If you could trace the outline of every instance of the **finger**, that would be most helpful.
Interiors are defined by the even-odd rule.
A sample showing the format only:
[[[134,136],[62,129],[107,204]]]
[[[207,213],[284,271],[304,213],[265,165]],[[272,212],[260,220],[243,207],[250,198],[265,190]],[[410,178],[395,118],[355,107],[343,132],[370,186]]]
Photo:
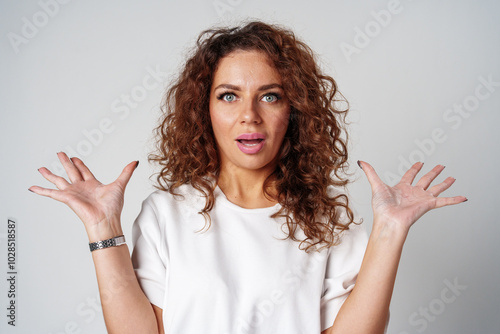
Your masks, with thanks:
[[[95,179],[95,177],[91,171],[89,169],[83,162],[82,160],[76,157],[73,157],[70,159],[79,171],[83,178],[83,180]]]
[[[69,178],[73,183],[79,181],[83,181],[83,177],[79,171],[74,165],[67,155],[63,152],[58,152],[57,155],[59,159],[66,171]]]
[[[457,204],[462,203],[468,200],[465,196],[456,196],[454,197],[445,197],[437,198],[436,205],[435,209],[436,208],[439,208],[444,206],[453,205]]]
[[[369,163],[362,161],[358,160],[358,164],[364,172],[367,177],[372,189],[372,191],[378,187],[381,186],[385,185],[381,179],[379,177],[375,171],[375,170]]]
[[[38,170],[45,179],[52,183],[59,189],[65,189],[69,184],[67,180],[62,177],[56,175],[51,172],[51,171],[44,167],[42,167],[38,169]]]
[[[405,173],[401,179],[400,183],[402,183],[411,184],[414,180],[416,176],[421,169],[423,165],[423,163],[421,162],[415,162],[417,163],[413,164],[411,168]]]
[[[139,164],[139,161],[135,161],[130,163],[126,166],[125,167],[120,175],[115,182],[117,182],[124,190],[128,183],[133,173]]]
[[[435,185],[428,190],[432,195],[436,197],[446,190],[451,187],[451,185],[457,180],[452,177],[449,177],[442,182],[436,185]]]
[[[416,186],[421,188],[425,190],[429,187],[433,180],[442,172],[445,167],[446,166],[441,165],[437,165],[430,171],[426,174],[417,182]]]
[[[48,197],[61,202],[65,202],[63,194],[60,191],[52,189],[45,188],[37,186],[31,186],[28,190],[39,195],[43,196]]]

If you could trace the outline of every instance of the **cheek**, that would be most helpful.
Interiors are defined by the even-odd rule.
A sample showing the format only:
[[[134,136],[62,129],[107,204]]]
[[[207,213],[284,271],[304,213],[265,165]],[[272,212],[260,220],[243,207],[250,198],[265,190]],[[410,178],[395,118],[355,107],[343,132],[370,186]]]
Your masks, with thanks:
[[[215,113],[211,112],[210,114],[212,125],[213,132],[215,137],[220,139],[226,136],[231,135],[229,133],[231,125],[231,121],[227,116],[222,113]]]
[[[289,123],[289,112],[286,112],[284,113],[275,119],[276,128],[278,132],[283,133],[283,134],[286,133]]]

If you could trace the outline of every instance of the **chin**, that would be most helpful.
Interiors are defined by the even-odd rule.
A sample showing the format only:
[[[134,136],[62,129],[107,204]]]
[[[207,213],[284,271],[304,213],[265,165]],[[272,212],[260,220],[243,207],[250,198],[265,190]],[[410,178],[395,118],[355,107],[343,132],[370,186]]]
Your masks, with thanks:
[[[256,161],[250,158],[251,159],[246,159],[240,166],[240,167],[251,170],[258,170],[267,169],[271,168],[272,165],[273,169],[273,171],[276,165],[272,160],[268,160],[262,161],[263,160],[257,161]]]

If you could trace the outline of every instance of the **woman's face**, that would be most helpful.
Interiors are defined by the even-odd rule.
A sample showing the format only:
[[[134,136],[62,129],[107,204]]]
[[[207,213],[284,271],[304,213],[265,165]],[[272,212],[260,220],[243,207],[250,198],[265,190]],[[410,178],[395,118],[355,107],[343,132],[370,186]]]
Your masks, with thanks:
[[[249,51],[237,50],[221,59],[215,72],[211,89],[209,106],[212,125],[219,154],[222,171],[233,168],[269,171],[273,171],[277,162],[277,156],[287,130],[290,111],[290,107],[283,90],[281,78],[278,72],[265,54],[257,51]]]

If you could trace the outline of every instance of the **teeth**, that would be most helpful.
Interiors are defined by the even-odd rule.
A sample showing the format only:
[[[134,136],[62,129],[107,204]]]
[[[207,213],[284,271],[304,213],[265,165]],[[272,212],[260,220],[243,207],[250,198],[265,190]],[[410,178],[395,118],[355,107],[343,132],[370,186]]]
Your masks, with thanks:
[[[250,140],[241,139],[237,141],[244,145],[251,146],[253,146],[261,143],[264,140],[260,139]]]
[[[259,144],[260,144],[261,141],[260,141],[256,143],[250,143],[246,140],[238,140],[238,142],[246,146],[255,146]]]

